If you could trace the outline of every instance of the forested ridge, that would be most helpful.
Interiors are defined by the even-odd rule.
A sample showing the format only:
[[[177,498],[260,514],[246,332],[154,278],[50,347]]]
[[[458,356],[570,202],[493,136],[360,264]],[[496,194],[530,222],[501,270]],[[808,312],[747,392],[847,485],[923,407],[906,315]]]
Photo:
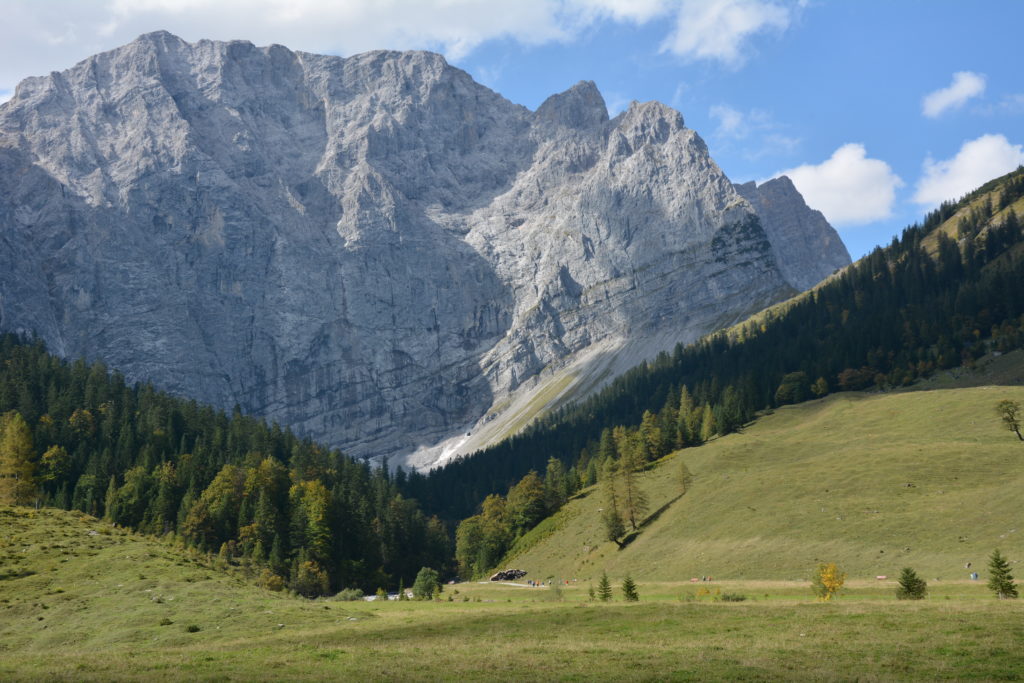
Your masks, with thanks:
[[[517,436],[429,473],[401,479],[403,490],[446,519],[461,519],[478,512],[485,496],[505,493],[531,471],[544,472],[551,458],[559,460],[569,474],[570,487],[593,483],[607,459],[625,456],[609,436],[619,426],[619,442],[639,443],[646,459],[736,430],[758,410],[814,398],[834,391],[880,389],[903,386],[938,370],[971,363],[990,349],[1005,351],[1020,347],[1024,338],[1024,268],[1020,219],[1013,205],[1024,196],[1024,169],[1020,168],[954,202],[946,202],[885,247],[881,247],[812,290],[733,329],[716,333],[630,370],[592,398],[551,413]],[[953,224],[956,239],[937,229],[959,213]]]
[[[317,596],[347,587],[374,588],[407,585],[424,565],[450,574],[457,563],[464,578],[490,569],[524,533],[557,509],[577,490],[601,480],[618,518],[606,520],[609,540],[617,540],[634,528],[646,505],[632,476],[661,455],[740,429],[758,410],[840,391],[903,386],[940,369],[971,363],[987,351],[1019,348],[1024,342],[1024,251],[1015,203],[1024,196],[1024,170],[1019,169],[956,202],[945,203],[920,223],[812,291],[735,328],[717,333],[629,371],[591,399],[561,409],[500,444],[425,475],[376,469],[259,420],[172,397],[144,384],[131,386],[100,363],[66,362],[48,354],[41,343],[9,334],[0,338],[0,500],[81,510],[148,534],[177,534],[186,543],[253,569],[265,585]],[[936,230],[957,213],[954,239]],[[457,552],[446,526],[459,522]]]
[[[347,586],[374,589],[409,584],[424,565],[446,570],[451,552],[445,527],[437,518],[427,518],[415,501],[404,498],[386,472],[297,437],[288,430],[234,412],[231,416],[209,407],[170,396],[144,384],[129,387],[119,372],[110,373],[102,363],[65,362],[47,353],[42,344],[8,334],[0,337],[0,456],[0,497],[12,502],[77,509],[150,534],[176,533],[187,543],[232,562],[245,562],[271,588],[288,586],[305,595],[325,594]]]

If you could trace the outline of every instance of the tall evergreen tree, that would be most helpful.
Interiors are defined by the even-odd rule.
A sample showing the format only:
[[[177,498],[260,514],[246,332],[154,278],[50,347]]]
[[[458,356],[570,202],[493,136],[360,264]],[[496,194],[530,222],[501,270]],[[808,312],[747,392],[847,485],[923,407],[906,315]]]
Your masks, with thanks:
[[[988,582],[988,586],[999,599],[1014,599],[1018,597],[1018,592],[1014,582],[1014,578],[1010,572],[1009,562],[1002,555],[997,548],[990,557],[989,567],[990,577]]]
[[[921,579],[913,569],[908,567],[903,569],[900,577],[898,581],[899,585],[896,592],[897,599],[906,600],[918,600],[926,598],[927,584],[925,580]]]
[[[612,585],[606,572],[602,570],[602,574],[599,580],[597,591],[597,596],[600,601],[607,602],[611,600],[612,596]]]
[[[624,600],[628,602],[634,602],[639,600],[639,597],[636,584],[628,573],[622,584],[622,589]]]

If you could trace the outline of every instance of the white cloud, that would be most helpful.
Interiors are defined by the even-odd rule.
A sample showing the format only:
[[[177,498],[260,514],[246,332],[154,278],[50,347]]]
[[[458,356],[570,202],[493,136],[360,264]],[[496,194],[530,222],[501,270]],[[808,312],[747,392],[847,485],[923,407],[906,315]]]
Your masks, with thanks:
[[[744,61],[744,43],[754,35],[766,31],[784,31],[790,24],[793,15],[787,7],[763,0],[682,0],[673,31],[662,44],[662,51],[693,59],[717,60],[733,67],[739,67]]]
[[[972,98],[980,95],[984,92],[986,85],[985,75],[967,71],[954,72],[952,83],[947,87],[931,92],[922,99],[922,111],[925,116],[931,118],[936,118],[951,109],[959,108]]]
[[[529,45],[573,39],[584,11],[574,5],[536,0],[377,0],[367,2],[304,0],[78,0],[74,2],[41,2],[37,0],[4,0],[4,23],[0,31],[0,89],[10,88],[24,77],[64,69],[94,53],[120,46],[147,32],[164,29],[191,41],[206,38],[222,40],[245,39],[260,45],[279,43],[297,50],[335,54],[350,54],[373,49],[432,49],[456,61],[487,40],[507,38]],[[608,13],[587,20],[591,22],[607,16],[644,17],[643,13]]]
[[[767,29],[784,29],[789,23],[790,11],[768,0],[330,0],[76,0],[72,1],[3,0],[4,23],[0,30],[0,89],[11,89],[22,78],[64,69],[92,54],[128,43],[142,33],[163,29],[192,41],[204,38],[224,40],[245,39],[260,45],[279,43],[296,50],[345,55],[373,49],[428,49],[442,52],[455,62],[489,40],[506,39],[529,45],[571,41],[599,22],[645,24],[656,20],[674,28],[663,49],[688,56],[722,60],[734,65],[741,61],[741,47],[751,35]],[[701,37],[694,33],[693,21],[700,21],[700,30],[715,32]]]
[[[13,93],[8,91],[0,91],[0,104],[7,102],[13,95]]]
[[[891,216],[896,189],[904,184],[887,163],[881,160],[868,158],[865,147],[857,143],[848,143],[838,148],[829,159],[817,165],[806,164],[782,172],[776,175],[786,175],[791,179],[810,207],[821,211],[834,226],[849,226],[863,224]]]
[[[990,180],[1013,170],[1024,163],[1024,150],[1021,145],[1011,144],[1005,136],[989,134],[964,143],[954,158],[938,161],[928,158],[923,164],[924,176],[919,180],[913,200],[917,203],[932,206],[947,200],[954,200]]]

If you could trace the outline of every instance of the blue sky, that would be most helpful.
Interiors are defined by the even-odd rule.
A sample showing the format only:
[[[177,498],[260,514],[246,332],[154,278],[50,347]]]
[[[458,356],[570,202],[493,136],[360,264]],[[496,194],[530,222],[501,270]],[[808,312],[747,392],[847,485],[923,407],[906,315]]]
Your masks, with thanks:
[[[344,55],[375,48],[433,49],[509,99],[531,108],[580,80],[595,80],[614,116],[632,100],[659,100],[673,105],[706,140],[716,161],[733,181],[764,180],[786,170],[812,207],[822,210],[839,231],[854,258],[885,242],[944,198],[952,198],[1024,162],[1024,86],[1019,49],[1024,3],[1016,0],[494,0],[377,0],[373,2],[290,0],[4,0],[5,24],[0,30],[0,100],[23,77],[65,68],[95,52],[120,45],[149,30],[167,29],[189,40],[245,38],[259,44],[280,43],[295,49]]]

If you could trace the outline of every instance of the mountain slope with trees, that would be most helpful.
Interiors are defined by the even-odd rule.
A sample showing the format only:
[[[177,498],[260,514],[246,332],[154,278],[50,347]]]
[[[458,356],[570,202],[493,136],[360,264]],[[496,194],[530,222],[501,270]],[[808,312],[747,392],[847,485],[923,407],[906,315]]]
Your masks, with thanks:
[[[520,539],[498,564],[525,570],[530,577],[563,577],[596,584],[603,569],[617,576],[629,573],[639,581],[681,581],[704,576],[725,579],[801,580],[820,562],[835,562],[858,581],[884,575],[895,581],[903,567],[913,567],[929,581],[967,580],[973,570],[986,580],[985,563],[995,547],[1014,560],[1024,559],[1024,536],[1019,524],[1019,493],[1024,485],[1024,447],[1012,432],[1004,428],[995,407],[1000,399],[1024,400],[1024,350],[992,360],[984,358],[978,374],[1002,385],[954,388],[923,387],[884,393],[840,392],[822,399],[779,408],[742,431],[669,455],[637,475],[638,488],[648,496],[649,509],[639,520],[639,533],[629,535],[621,546],[608,540],[604,517],[611,504],[602,484],[586,489]]]
[[[174,533],[198,550],[263,566],[266,584],[317,596],[354,585],[370,591],[382,586],[410,585],[421,566],[446,568],[451,553],[446,528],[399,492],[387,471],[350,458],[236,411],[231,415],[159,392],[148,385],[127,386],[122,375],[99,364],[67,363],[46,352],[44,346],[6,334],[0,340],[0,502],[80,510],[119,525],[158,535]]]
[[[446,519],[462,519],[479,511],[480,501],[492,494],[504,494],[530,471],[543,471],[552,457],[561,462],[573,486],[593,484],[609,456],[619,461],[627,450],[642,449],[641,460],[651,461],[677,448],[698,445],[712,436],[731,433],[750,420],[758,410],[799,402],[839,391],[885,390],[909,385],[938,371],[963,365],[969,367],[989,349],[1004,352],[1020,347],[1024,339],[1024,261],[1020,216],[1024,214],[1024,169],[1019,169],[954,202],[946,202],[919,223],[909,227],[887,247],[879,248],[807,293],[754,316],[748,322],[714,334],[625,373],[595,397],[555,412],[506,442],[423,475],[415,474],[401,478],[400,488]]]

